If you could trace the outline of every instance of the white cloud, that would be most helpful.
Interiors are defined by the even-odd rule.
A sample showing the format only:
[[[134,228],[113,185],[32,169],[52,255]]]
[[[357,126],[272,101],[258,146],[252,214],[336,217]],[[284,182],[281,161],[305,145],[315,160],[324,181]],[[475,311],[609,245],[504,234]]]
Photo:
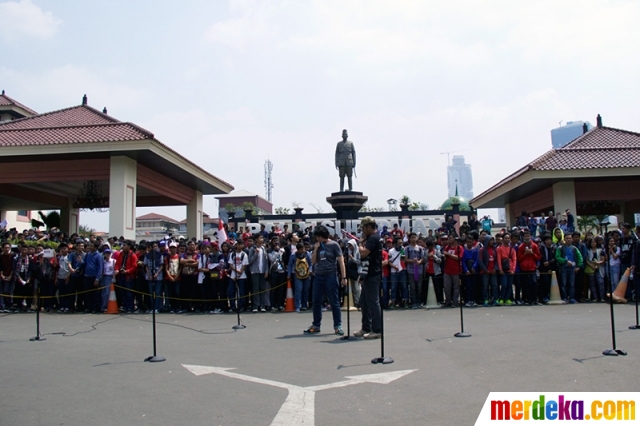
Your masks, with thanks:
[[[2,25],[0,25],[0,34],[5,41],[15,41],[25,36],[43,39],[47,39],[54,36],[62,22],[61,20],[54,16],[52,12],[44,11],[39,7],[33,4],[31,0],[21,0],[18,2],[12,1],[0,3],[0,15],[2,18]]]

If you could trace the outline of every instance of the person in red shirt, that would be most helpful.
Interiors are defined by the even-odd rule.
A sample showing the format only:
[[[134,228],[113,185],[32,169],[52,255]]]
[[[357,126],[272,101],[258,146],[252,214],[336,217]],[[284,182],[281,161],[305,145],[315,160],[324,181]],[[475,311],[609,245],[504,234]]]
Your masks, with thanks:
[[[464,248],[459,245],[455,235],[449,235],[448,244],[442,251],[444,258],[444,279],[445,307],[457,306],[460,296],[460,274],[462,273],[461,260],[464,254]]]
[[[403,238],[404,234],[403,230],[399,228],[399,227],[397,223],[394,223],[393,228],[390,232],[391,236],[394,237],[398,237]]]
[[[168,286],[168,293],[170,296],[170,312],[173,313],[180,310],[180,301],[176,299],[180,298],[180,274],[181,270],[180,261],[180,256],[178,253],[178,244],[174,242],[169,244],[169,252],[165,257],[164,261],[165,265],[165,273]]]
[[[497,268],[500,274],[501,290],[501,297],[497,304],[502,305],[513,305],[512,297],[513,291],[513,283],[516,266],[516,251],[511,245],[510,233],[504,233],[502,243],[497,249]]]
[[[387,250],[382,250],[382,283],[383,297],[383,301],[382,301],[384,309],[388,309],[390,286],[390,274],[389,259],[389,255]]]
[[[537,262],[539,262],[541,258],[540,252],[537,244],[532,241],[530,232],[525,229],[523,236],[523,242],[518,249],[517,258],[520,268],[521,283],[523,288],[523,293],[524,303],[531,305],[538,305],[537,299],[536,282],[536,276]]]
[[[119,285],[125,289],[123,304],[123,308],[126,313],[132,313],[134,308],[133,303],[133,294],[131,291],[135,277],[137,272],[138,262],[136,254],[131,249],[132,243],[129,241],[123,241],[122,250],[116,261],[114,274]]]
[[[483,286],[483,299],[485,307],[489,305],[489,283],[491,283],[491,294],[494,306],[498,306],[498,301],[499,297],[498,292],[498,287],[496,271],[497,254],[495,238],[489,235],[486,235],[484,241],[483,246],[479,251],[477,261],[474,269],[482,274]]]

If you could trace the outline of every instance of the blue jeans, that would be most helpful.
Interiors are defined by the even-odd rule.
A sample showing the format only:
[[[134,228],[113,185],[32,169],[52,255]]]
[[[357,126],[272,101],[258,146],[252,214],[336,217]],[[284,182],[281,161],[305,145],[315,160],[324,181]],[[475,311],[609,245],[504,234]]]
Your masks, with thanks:
[[[150,295],[152,303],[154,306],[150,309],[154,309],[159,311],[162,307],[162,280],[158,280],[154,281],[152,280],[147,280]],[[153,304],[154,293],[155,295],[155,304]]]
[[[610,266],[610,275],[612,291],[614,291],[616,288],[620,280],[621,272],[621,268],[619,264],[614,266]]]
[[[104,275],[100,283],[101,288],[100,292],[101,304],[101,312],[105,312],[108,307],[108,303],[113,275]]]
[[[387,308],[389,305],[389,301],[390,281],[390,277],[385,277],[383,274],[381,283],[382,299],[383,308]]]
[[[232,310],[236,310],[236,300],[239,294],[238,304],[238,308],[241,309],[244,307],[244,297],[243,299],[245,284],[245,278],[241,278],[236,280],[228,279],[227,294],[230,301],[230,305]],[[238,288],[236,291],[236,282]]]
[[[310,278],[308,277],[302,280],[294,276],[294,297],[295,309],[308,308],[309,291],[310,283]]]
[[[313,321],[312,325],[315,327],[320,328],[322,319],[322,308],[323,294],[327,295],[332,310],[334,327],[334,328],[341,327],[341,314],[338,295],[338,291],[339,285],[336,274],[316,274],[315,276],[313,290]]]
[[[406,271],[403,270],[397,273],[390,273],[391,283],[391,293],[389,302],[395,303],[396,300],[398,300],[398,292],[401,292],[401,300],[408,300],[407,287],[407,278]]]
[[[500,276],[501,288],[501,296],[500,298],[504,301],[510,300],[512,296],[514,275],[509,273],[505,273]]]
[[[573,267],[563,267],[561,271],[562,277],[562,296],[570,300],[574,299],[575,291],[575,273]]]
[[[483,300],[488,302],[489,298],[489,283],[491,286],[491,296],[494,301],[496,301],[499,299],[498,294],[498,290],[497,275],[495,274],[485,273],[482,275],[483,285]]]
[[[122,305],[125,311],[133,311],[134,305],[134,299],[133,294],[131,290],[133,286],[133,279],[122,275],[118,275],[118,279],[119,285],[125,289],[123,295],[123,303]]]

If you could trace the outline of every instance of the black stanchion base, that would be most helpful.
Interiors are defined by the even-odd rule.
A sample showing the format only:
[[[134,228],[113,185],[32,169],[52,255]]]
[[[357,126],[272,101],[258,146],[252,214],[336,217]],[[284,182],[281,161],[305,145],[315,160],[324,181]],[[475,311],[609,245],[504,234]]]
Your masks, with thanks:
[[[47,339],[45,338],[40,336],[36,336],[29,339],[31,341],[43,341]]]
[[[344,340],[349,341],[354,340],[358,340],[358,338],[354,336],[346,335],[341,337],[340,336],[340,340]]]
[[[232,328],[232,329],[237,330],[242,329],[246,329],[246,326],[242,324],[237,324],[239,325],[234,325]]]
[[[608,350],[602,351],[603,355],[608,356],[619,356],[617,355],[626,356],[627,354],[627,352],[623,350],[617,349],[606,349]]]
[[[161,356],[150,356],[143,361],[148,362],[161,362],[166,361],[166,358]]]
[[[628,329],[635,330],[640,330],[640,325],[633,325],[628,327],[630,328]]]
[[[373,358],[371,361],[372,364],[390,364],[394,362],[394,360],[390,357],[376,357],[378,358]]]
[[[454,334],[455,337],[471,337],[471,334],[464,332],[459,332]]]

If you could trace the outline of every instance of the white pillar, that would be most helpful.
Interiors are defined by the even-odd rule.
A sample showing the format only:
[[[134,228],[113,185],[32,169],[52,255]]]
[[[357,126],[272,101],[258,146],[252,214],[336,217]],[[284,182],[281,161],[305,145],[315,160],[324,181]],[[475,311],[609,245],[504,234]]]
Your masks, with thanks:
[[[73,207],[71,198],[69,198],[66,208],[60,208],[60,219],[61,231],[68,233],[70,235],[78,232],[79,226],[79,210]]]
[[[570,209],[573,215],[577,215],[575,191],[575,186],[573,181],[561,181],[553,184],[553,191],[554,213],[558,220],[560,219],[560,215],[568,209]]]
[[[511,227],[515,225],[516,221],[516,218],[514,214],[513,209],[510,203],[506,204],[505,205],[505,215],[506,225],[507,229],[511,229]]]
[[[124,236],[125,239],[135,240],[136,235],[135,230],[135,217],[137,185],[137,161],[124,156],[113,156],[110,161],[109,211],[109,232],[110,236]]]
[[[200,241],[203,237],[203,196],[201,191],[195,190],[192,201],[187,206],[187,238],[195,237]]]

